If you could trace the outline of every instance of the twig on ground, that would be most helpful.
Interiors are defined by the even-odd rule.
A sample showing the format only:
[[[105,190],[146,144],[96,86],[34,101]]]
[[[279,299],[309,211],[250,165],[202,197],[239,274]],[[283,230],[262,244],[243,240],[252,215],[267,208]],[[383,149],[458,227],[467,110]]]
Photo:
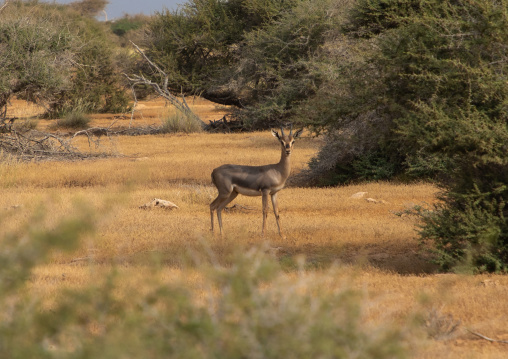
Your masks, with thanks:
[[[494,342],[499,343],[508,344],[508,340],[499,340],[490,338],[479,333],[473,331],[469,329],[465,329],[472,334],[490,342]]]

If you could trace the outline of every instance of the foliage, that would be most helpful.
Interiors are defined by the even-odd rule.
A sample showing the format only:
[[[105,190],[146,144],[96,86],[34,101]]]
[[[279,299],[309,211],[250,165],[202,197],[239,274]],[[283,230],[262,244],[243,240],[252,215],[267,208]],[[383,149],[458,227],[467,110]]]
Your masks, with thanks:
[[[350,12],[347,20],[344,24],[344,29],[358,37],[372,37],[378,35],[387,30],[391,29],[395,29],[408,22],[409,17],[416,15],[422,10],[421,4],[422,0],[358,0]]]
[[[92,17],[97,15],[104,10],[109,1],[105,0],[83,0],[77,1],[72,2],[70,6],[74,9],[78,11],[82,15]]]
[[[120,111],[125,109],[127,101],[116,72],[111,44],[102,25],[93,19],[81,16],[69,6],[32,2],[14,1],[7,4],[0,14],[0,49],[3,55],[0,61],[0,107],[4,107],[13,95],[31,101],[45,104],[53,116],[64,113],[78,105],[86,107],[86,111]]]
[[[58,20],[57,13],[46,12],[40,8],[33,9],[32,15],[28,14],[24,5],[20,2],[8,3],[0,14],[0,51],[2,55],[0,59],[0,107],[4,107],[12,95],[33,101],[53,101],[56,93],[70,89],[71,65],[75,58],[75,54],[70,51],[75,44],[75,38],[69,29],[55,26]]]
[[[57,102],[50,109],[55,116],[71,111],[77,106],[87,112],[123,112],[127,111],[128,100],[121,81],[120,75],[115,63],[115,54],[113,50],[113,44],[102,24],[93,19],[84,17],[74,17],[72,26],[79,35],[77,39],[76,57],[77,67],[72,80],[72,85],[69,90],[58,94]],[[73,20],[69,18],[67,21]]]
[[[354,355],[365,358],[404,358],[406,354],[401,331],[385,327],[373,328],[362,324],[359,293],[347,288],[337,291],[329,291],[325,285],[312,276],[302,275],[300,279],[287,279],[262,249],[252,249],[235,257],[231,266],[227,268],[211,265],[205,261],[197,266],[203,273],[207,273],[209,291],[201,294],[207,300],[201,305],[191,290],[177,283],[169,285],[162,282],[156,264],[152,269],[153,275],[146,279],[143,288],[125,288],[119,285],[122,276],[117,270],[87,288],[60,290],[48,309],[37,292],[26,288],[34,266],[44,262],[52,248],[73,249],[80,235],[93,232],[93,218],[88,210],[72,219],[60,221],[53,229],[43,229],[41,225],[43,210],[27,226],[0,239],[3,245],[0,254],[0,306],[1,310],[0,333],[0,357],[13,358],[35,357],[42,358],[127,357],[224,358],[279,358],[283,357],[304,358],[314,357],[333,358],[348,358]]]
[[[468,194],[450,193],[443,197],[444,204],[439,205],[431,212],[427,212],[422,215],[423,223],[420,228],[420,234],[424,243],[430,244],[431,251],[435,253],[435,261],[444,270],[452,270],[471,273],[508,271],[508,227],[506,219],[506,205],[504,200],[499,201],[494,198],[502,194],[506,195],[506,186],[503,188],[496,188],[490,193],[481,193],[478,188]]]
[[[244,1],[194,0],[187,3],[181,8],[173,12],[167,10],[156,15],[149,27],[149,38],[146,45],[148,56],[162,66],[164,71],[171,75],[172,81],[168,84],[175,92],[202,93],[204,97],[220,103],[240,105],[239,96],[226,88],[219,88],[225,82],[220,79],[221,72],[233,70],[231,65],[235,63],[238,52],[243,45],[244,34],[257,28],[269,20],[277,17],[279,12],[293,5],[295,0],[257,0]]]
[[[130,49],[132,41],[136,44],[141,44],[145,41],[146,35],[146,29],[152,17],[141,14],[132,15],[126,14],[121,18],[110,22],[109,27],[111,31],[115,36],[114,37],[116,41],[120,46],[120,47]],[[128,66],[122,66],[122,70],[130,73],[139,70],[135,66],[135,59],[131,59],[128,51],[119,59],[124,62],[127,61],[134,62]]]
[[[338,38],[340,50],[352,53],[351,62],[335,64],[337,75],[332,77],[331,90],[321,90],[323,110],[311,112],[311,123],[341,130],[352,126],[359,127],[364,131],[374,128],[371,134],[375,138],[366,148],[376,147],[387,153],[395,162],[406,164],[398,170],[412,174],[414,162],[419,165],[418,174],[432,176],[448,166],[438,162],[423,164],[418,159],[431,157],[431,152],[440,153],[440,148],[434,146],[430,152],[425,144],[431,143],[441,129],[426,130],[429,112],[442,113],[453,123],[458,115],[460,121],[469,121],[468,114],[472,113],[474,119],[481,118],[475,115],[477,111],[494,122],[503,122],[502,106],[506,98],[508,88],[502,74],[505,63],[502,43],[506,40],[505,20],[500,12],[503,6],[489,7],[489,1],[479,2],[465,1],[455,5],[430,1],[419,1],[420,12],[413,12],[410,21],[398,6],[393,14],[385,13],[386,17],[398,19],[399,26],[386,28],[375,40],[357,41]],[[365,24],[352,29],[360,10],[364,10],[371,16],[372,8],[367,12],[364,8],[365,3],[383,5],[384,1],[363,1],[354,11],[346,32],[356,38],[358,33],[364,33]],[[372,24],[379,24],[379,18],[373,17]],[[475,17],[479,21],[470,21]],[[414,145],[417,138],[419,145]]]
[[[507,268],[507,229],[505,201],[508,196],[508,158],[506,154],[508,139],[506,108],[508,97],[506,50],[508,39],[507,3],[484,0],[447,2],[429,0],[413,1],[397,1],[401,7],[382,0],[365,0],[357,3],[344,27],[344,35],[335,37],[336,48],[332,51],[352,54],[349,61],[339,64],[325,58],[323,69],[332,74],[319,91],[318,111],[313,107],[317,103],[308,103],[303,111],[310,116],[309,124],[327,130],[329,141],[311,165],[315,176],[329,178],[343,182],[361,179],[377,179],[380,172],[406,178],[430,178],[438,181],[444,188],[443,203],[432,215],[423,217],[422,240],[433,244],[438,253],[437,259],[445,270],[468,260],[478,270],[498,271]],[[377,169],[369,174],[370,167]]]
[[[139,15],[133,16],[126,15],[117,21],[111,22],[110,27],[113,33],[118,36],[124,36],[130,31],[136,30],[143,26],[147,21],[145,17]]]
[[[288,115],[295,104],[312,94],[319,80],[309,75],[308,61],[324,41],[326,32],[337,25],[335,13],[348,1],[319,0],[315,1],[270,0],[204,1],[194,0],[185,5],[180,11],[158,13],[149,27],[149,36],[146,46],[148,56],[162,66],[171,79],[169,85],[174,93],[198,94],[214,102],[235,106],[240,110],[233,113],[247,128],[262,128],[281,121]]]
[[[237,112],[236,116],[242,120],[247,127],[262,128],[279,124],[287,118],[292,116],[298,103],[314,95],[317,88],[322,84],[322,78],[312,71],[314,64],[312,60],[316,55],[325,41],[327,34],[332,31],[338,26],[342,12],[341,8],[348,5],[348,1],[321,0],[317,1],[302,1],[290,9],[284,12],[274,21],[270,21],[258,29],[245,34],[245,45],[239,54],[240,60],[232,73],[234,77],[229,79],[230,87],[236,86],[239,93],[243,93],[251,100],[241,100],[245,107]]]

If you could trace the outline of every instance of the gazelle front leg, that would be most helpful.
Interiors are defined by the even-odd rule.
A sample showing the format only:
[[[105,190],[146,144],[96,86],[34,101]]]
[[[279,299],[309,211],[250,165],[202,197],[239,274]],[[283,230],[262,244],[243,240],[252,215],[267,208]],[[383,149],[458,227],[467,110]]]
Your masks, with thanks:
[[[284,239],[286,238],[282,231],[280,223],[280,219],[278,207],[277,197],[277,193],[275,193],[271,195],[272,204],[275,217],[279,233],[280,236]]]

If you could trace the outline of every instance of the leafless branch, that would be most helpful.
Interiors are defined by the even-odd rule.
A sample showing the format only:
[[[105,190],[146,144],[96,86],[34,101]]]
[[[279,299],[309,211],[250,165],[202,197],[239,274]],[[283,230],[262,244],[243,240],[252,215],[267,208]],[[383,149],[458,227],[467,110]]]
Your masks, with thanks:
[[[0,8],[0,14],[4,9],[9,3],[10,2],[6,1],[5,2]]]
[[[0,136],[0,153],[10,154],[22,160],[37,160],[35,161],[58,159],[65,160],[86,159],[84,158],[104,156],[104,153],[95,154],[82,152],[75,147],[72,142],[76,136],[87,135],[90,147],[93,143],[97,149],[100,144],[100,138],[107,135],[110,140],[112,135],[117,133],[111,131],[114,121],[108,128],[96,127],[78,131],[70,136],[50,133],[33,130],[20,130],[10,126],[1,127]]]
[[[488,341],[491,342],[501,343],[508,344],[508,341],[506,340],[499,340],[493,339],[476,332],[472,331],[468,329],[466,330],[468,331],[472,334]]]
[[[143,75],[128,75],[124,73],[124,75],[132,83],[132,90],[137,85],[143,84],[152,87],[157,94],[162,97],[171,104],[179,111],[183,113],[188,117],[199,123],[204,130],[207,127],[205,123],[190,109],[182,92],[182,100],[172,94],[168,88],[169,77],[161,68],[148,58],[144,52],[134,43],[131,40],[131,43],[135,49],[161,77],[161,83],[154,82]]]
[[[71,145],[70,141],[53,134],[33,130],[22,132],[10,127],[8,130],[0,135],[0,150],[6,153],[12,154],[24,160],[37,160],[53,158],[62,158],[69,159],[82,158],[87,157]]]

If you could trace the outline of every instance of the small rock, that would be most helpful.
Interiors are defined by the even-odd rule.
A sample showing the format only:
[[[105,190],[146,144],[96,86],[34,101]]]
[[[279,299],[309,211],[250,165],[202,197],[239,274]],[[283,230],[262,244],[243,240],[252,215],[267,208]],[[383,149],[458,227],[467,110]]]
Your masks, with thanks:
[[[3,209],[8,210],[17,210],[22,208],[24,206],[17,204],[15,205],[13,205],[9,207],[6,207]]]
[[[489,287],[495,287],[499,285],[499,281],[496,280],[486,279],[479,283],[480,286]]]
[[[387,204],[390,203],[384,200],[378,200],[371,198],[366,198],[365,200],[370,203],[376,203]]]
[[[358,192],[352,195],[351,196],[350,198],[363,198],[364,195],[368,193],[369,192]]]
[[[145,204],[139,207],[139,208],[144,209],[150,209],[156,207],[160,207],[162,208],[171,210],[176,208],[176,209],[180,208],[177,205],[169,201],[161,199],[155,198],[152,201]]]

